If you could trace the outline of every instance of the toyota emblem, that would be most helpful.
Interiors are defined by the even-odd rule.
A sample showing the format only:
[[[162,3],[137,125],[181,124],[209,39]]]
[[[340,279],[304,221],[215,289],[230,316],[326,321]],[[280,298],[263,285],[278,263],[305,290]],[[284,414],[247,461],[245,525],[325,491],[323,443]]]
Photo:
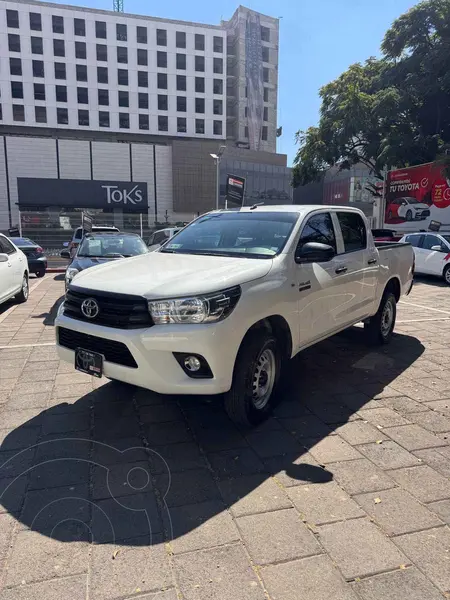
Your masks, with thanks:
[[[99,313],[99,306],[95,299],[91,298],[88,298],[82,302],[81,307],[81,311],[83,315],[89,319],[93,319],[97,317]]]

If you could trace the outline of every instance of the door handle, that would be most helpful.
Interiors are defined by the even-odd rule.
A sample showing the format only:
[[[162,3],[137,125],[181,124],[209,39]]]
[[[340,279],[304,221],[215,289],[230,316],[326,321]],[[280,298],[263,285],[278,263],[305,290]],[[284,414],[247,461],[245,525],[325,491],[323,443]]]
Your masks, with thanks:
[[[375,258],[371,259],[368,260],[368,265],[376,264],[377,263],[377,259]]]
[[[9,261],[8,263],[8,267],[12,267],[12,265]]]
[[[347,272],[347,267],[338,267],[340,268],[336,268],[335,273],[337,274],[341,274]]]

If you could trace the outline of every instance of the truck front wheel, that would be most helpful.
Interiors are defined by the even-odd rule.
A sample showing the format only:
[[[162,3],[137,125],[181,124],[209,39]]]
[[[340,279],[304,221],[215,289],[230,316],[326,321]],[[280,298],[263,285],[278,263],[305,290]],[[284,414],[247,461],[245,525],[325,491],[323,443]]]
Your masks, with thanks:
[[[262,330],[257,330],[246,336],[240,348],[237,356],[234,370],[232,387],[225,395],[225,408],[230,418],[238,424],[245,426],[257,425],[268,417],[275,402],[276,391],[281,369],[281,357],[276,338],[269,332]]]
[[[368,340],[373,345],[388,344],[392,336],[395,325],[396,317],[396,298],[392,292],[386,291],[384,294],[377,313],[367,322],[364,325]]]

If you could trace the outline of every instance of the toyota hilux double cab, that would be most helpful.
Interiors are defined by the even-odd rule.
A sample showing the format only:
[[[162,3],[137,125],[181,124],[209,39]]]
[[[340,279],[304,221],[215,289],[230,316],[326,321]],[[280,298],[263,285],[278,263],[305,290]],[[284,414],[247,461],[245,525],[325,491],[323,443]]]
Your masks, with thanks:
[[[275,401],[283,364],[302,350],[362,321],[372,343],[388,343],[394,329],[397,301],[412,288],[414,267],[412,247],[408,244],[375,243],[363,213],[354,207],[292,206],[253,206],[234,211],[214,211],[198,218],[154,252],[94,267],[79,274],[69,287],[55,323],[58,355],[81,371],[142,387],[164,394],[202,395],[223,394],[227,412],[238,424],[251,425],[266,419]]]

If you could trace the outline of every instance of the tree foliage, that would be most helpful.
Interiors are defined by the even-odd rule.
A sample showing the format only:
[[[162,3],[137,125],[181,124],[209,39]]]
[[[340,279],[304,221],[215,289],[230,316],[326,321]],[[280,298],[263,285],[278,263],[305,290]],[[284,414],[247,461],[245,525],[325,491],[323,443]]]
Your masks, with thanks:
[[[380,59],[370,58],[363,64],[354,64],[337,79],[320,89],[321,103],[319,125],[297,133],[298,151],[294,161],[293,185],[302,185],[318,179],[323,171],[335,165],[345,170],[358,163],[365,165],[381,180],[384,167],[402,167],[435,160],[443,155],[450,147],[450,0],[425,0],[398,18],[387,32],[382,44],[383,55]]]

